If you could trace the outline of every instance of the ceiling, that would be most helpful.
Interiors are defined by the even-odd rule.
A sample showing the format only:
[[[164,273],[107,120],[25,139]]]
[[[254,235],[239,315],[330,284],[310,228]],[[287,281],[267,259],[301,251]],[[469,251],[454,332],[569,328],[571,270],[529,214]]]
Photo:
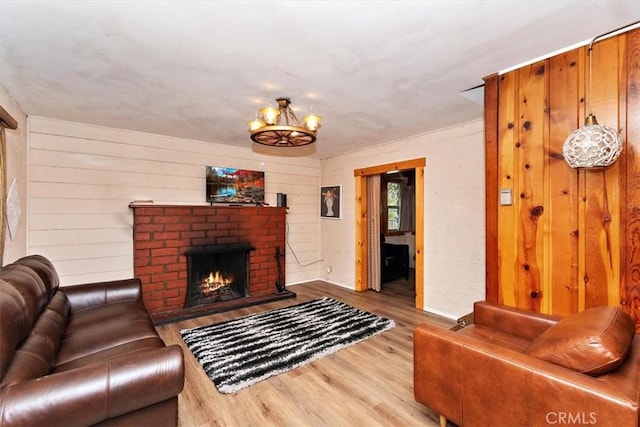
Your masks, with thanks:
[[[640,20],[638,1],[181,1],[1,1],[0,6],[0,81],[26,114],[250,148],[265,154],[327,158],[469,121],[482,118],[482,89],[462,93],[483,83],[482,77],[590,39],[594,36]],[[300,118],[311,108],[324,119],[316,143],[306,147],[272,148],[250,143],[246,122],[253,118],[258,107],[278,96],[289,97]]]

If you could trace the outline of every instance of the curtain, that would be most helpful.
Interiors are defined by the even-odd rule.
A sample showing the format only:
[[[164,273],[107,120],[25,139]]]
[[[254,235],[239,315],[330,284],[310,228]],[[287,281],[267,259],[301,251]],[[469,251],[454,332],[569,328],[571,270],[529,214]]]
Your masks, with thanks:
[[[367,178],[367,198],[368,202],[367,211],[367,230],[369,246],[368,255],[368,259],[367,278],[368,288],[379,292],[381,288],[381,230],[380,226],[381,208],[381,190],[380,184],[381,180],[379,175],[372,175]]]
[[[400,215],[399,230],[407,232],[415,232],[415,207],[414,186],[408,184],[406,179],[403,179],[400,185],[401,202],[400,209]]]

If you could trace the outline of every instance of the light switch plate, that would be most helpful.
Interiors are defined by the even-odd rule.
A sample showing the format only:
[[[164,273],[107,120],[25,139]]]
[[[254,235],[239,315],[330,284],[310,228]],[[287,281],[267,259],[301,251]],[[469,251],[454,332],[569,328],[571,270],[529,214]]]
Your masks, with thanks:
[[[504,206],[508,206],[512,205],[512,190],[510,189],[501,189],[500,192],[500,205]]]

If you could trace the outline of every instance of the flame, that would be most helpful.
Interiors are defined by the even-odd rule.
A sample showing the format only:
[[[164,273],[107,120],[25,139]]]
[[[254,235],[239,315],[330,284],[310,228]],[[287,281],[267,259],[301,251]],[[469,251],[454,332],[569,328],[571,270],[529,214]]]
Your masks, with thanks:
[[[226,278],[222,275],[220,271],[210,272],[209,276],[204,279],[201,284],[202,291],[206,296],[232,283],[232,278]]]

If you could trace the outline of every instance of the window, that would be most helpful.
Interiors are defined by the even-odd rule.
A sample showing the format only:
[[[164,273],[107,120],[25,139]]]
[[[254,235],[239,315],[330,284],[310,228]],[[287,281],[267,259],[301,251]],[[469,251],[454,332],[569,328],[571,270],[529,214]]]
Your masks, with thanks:
[[[393,173],[382,174],[380,187],[381,197],[380,227],[382,232],[386,235],[400,235],[406,232],[415,232],[414,212],[415,208],[414,201],[414,188],[415,174],[413,170],[406,170]]]
[[[396,232],[400,231],[400,216],[401,190],[399,182],[389,181],[386,184],[387,205],[386,209],[387,213],[387,232]]]

